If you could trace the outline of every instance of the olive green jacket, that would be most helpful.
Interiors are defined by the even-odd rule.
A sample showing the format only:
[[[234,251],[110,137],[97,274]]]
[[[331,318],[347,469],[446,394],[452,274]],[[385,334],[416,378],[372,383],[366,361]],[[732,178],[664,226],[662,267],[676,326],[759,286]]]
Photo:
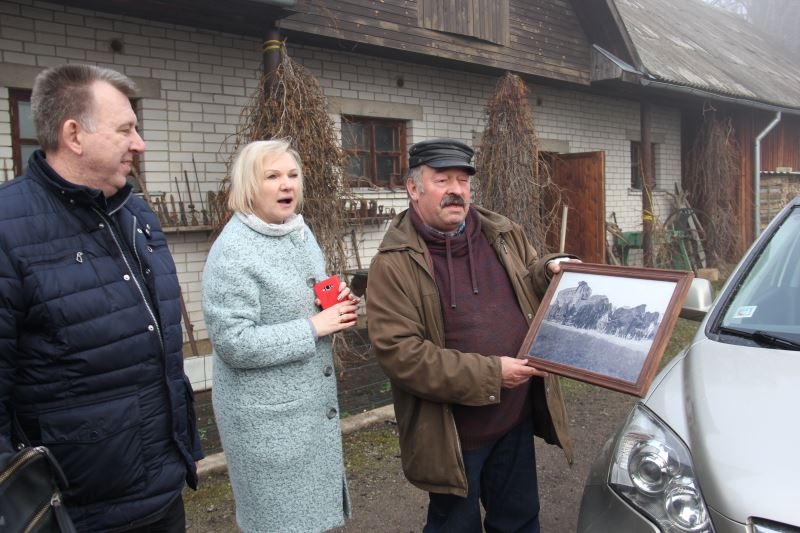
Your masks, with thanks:
[[[444,347],[444,331],[439,292],[433,277],[429,251],[413,227],[407,209],[394,218],[370,266],[366,301],[369,336],[379,363],[391,381],[395,411],[399,430],[402,462],[405,475],[410,482],[426,491],[467,496],[467,483],[460,445],[452,412],[452,404],[476,406],[499,403],[501,395],[501,365],[499,355],[516,356],[512,354],[485,355],[461,352]],[[508,273],[521,309],[530,325],[548,283],[544,268],[547,261],[567,254],[556,254],[539,259],[518,225],[500,215],[477,207],[483,230]],[[561,445],[569,463],[572,463],[572,446],[568,435],[566,411],[558,378],[551,374],[546,378],[532,378],[532,393],[535,433],[549,443]]]

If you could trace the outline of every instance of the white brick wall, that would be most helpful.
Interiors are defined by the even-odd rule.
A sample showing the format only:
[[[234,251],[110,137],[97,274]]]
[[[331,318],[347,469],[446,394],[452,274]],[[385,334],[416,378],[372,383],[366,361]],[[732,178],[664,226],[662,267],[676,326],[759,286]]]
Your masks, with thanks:
[[[140,99],[141,131],[148,145],[142,168],[150,193],[174,193],[176,176],[184,193],[183,170],[189,171],[193,194],[197,193],[192,157],[197,165],[201,192],[215,191],[225,171],[242,109],[257,86],[261,56],[260,43],[256,40],[191,28],[120,17],[30,0],[0,0],[0,64],[28,65],[42,68],[66,62],[91,62],[116,69],[130,76],[159,80],[161,97]],[[408,122],[408,143],[441,135],[471,142],[483,129],[486,104],[497,78],[288,43],[290,55],[316,75],[327,96],[422,107],[422,119]],[[641,192],[629,190],[629,131],[639,131],[639,110],[636,102],[541,86],[531,86],[535,125],[540,139],[568,142],[569,152],[606,151],[606,214],[615,213],[620,226],[626,230],[640,229]],[[200,305],[200,274],[209,245],[207,232],[169,234],[188,308],[198,339],[206,336]],[[669,191],[680,178],[680,115],[676,109],[656,108],[653,119],[654,138],[662,140],[658,145],[658,186]],[[0,86],[0,181],[11,174],[11,145],[8,88]],[[385,229],[384,225],[356,227],[362,266],[367,267]],[[376,200],[388,212],[392,207],[398,211],[408,205],[404,190],[393,191],[359,191],[365,198]],[[663,219],[668,200],[666,194],[655,192],[655,199]],[[112,38],[123,42],[123,53],[114,53],[109,46]],[[402,88],[396,81],[403,76]]]

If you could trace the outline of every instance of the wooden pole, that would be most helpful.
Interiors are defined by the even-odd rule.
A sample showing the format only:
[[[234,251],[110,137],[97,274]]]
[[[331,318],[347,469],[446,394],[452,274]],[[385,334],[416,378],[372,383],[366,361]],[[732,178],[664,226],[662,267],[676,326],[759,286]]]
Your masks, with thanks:
[[[564,253],[565,249],[565,244],[567,224],[568,211],[568,207],[564,204],[562,212],[562,216],[560,232],[559,253]]]
[[[643,261],[645,267],[653,267],[655,262],[653,237],[655,221],[655,214],[652,199],[652,192],[655,187],[655,178],[651,173],[653,157],[651,145],[651,104],[643,99],[640,105],[640,128],[641,132],[640,161],[640,169],[642,181],[642,221],[643,233],[642,237]]]
[[[194,327],[190,320],[182,292],[181,290],[180,295],[180,303],[182,316],[192,352],[193,356],[198,356],[199,352],[196,343],[193,331]]]

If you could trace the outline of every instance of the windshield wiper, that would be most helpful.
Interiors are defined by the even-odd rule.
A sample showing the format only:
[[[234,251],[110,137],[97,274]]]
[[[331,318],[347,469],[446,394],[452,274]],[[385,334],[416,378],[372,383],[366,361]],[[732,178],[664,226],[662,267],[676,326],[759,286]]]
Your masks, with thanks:
[[[748,339],[753,339],[753,332],[748,330],[744,330],[727,326],[720,326],[718,332]]]
[[[775,347],[787,350],[791,350],[800,351],[800,343],[793,341],[789,339],[771,334],[761,330],[751,331],[725,326],[719,326],[719,332],[752,340],[762,345]]]
[[[793,350],[800,351],[800,343],[791,340],[783,337],[778,336],[762,331],[754,331],[752,334],[752,338],[758,343],[776,347],[787,350]]]

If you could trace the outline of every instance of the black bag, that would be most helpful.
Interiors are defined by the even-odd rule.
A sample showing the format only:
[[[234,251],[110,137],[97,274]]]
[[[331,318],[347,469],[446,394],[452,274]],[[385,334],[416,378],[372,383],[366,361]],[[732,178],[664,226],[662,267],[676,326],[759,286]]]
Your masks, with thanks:
[[[60,466],[45,446],[27,446],[16,452],[10,451],[0,452],[0,532],[17,533],[21,532],[28,533],[51,532],[72,533],[76,531],[67,511],[62,504],[59,485],[66,488],[68,484]]]

